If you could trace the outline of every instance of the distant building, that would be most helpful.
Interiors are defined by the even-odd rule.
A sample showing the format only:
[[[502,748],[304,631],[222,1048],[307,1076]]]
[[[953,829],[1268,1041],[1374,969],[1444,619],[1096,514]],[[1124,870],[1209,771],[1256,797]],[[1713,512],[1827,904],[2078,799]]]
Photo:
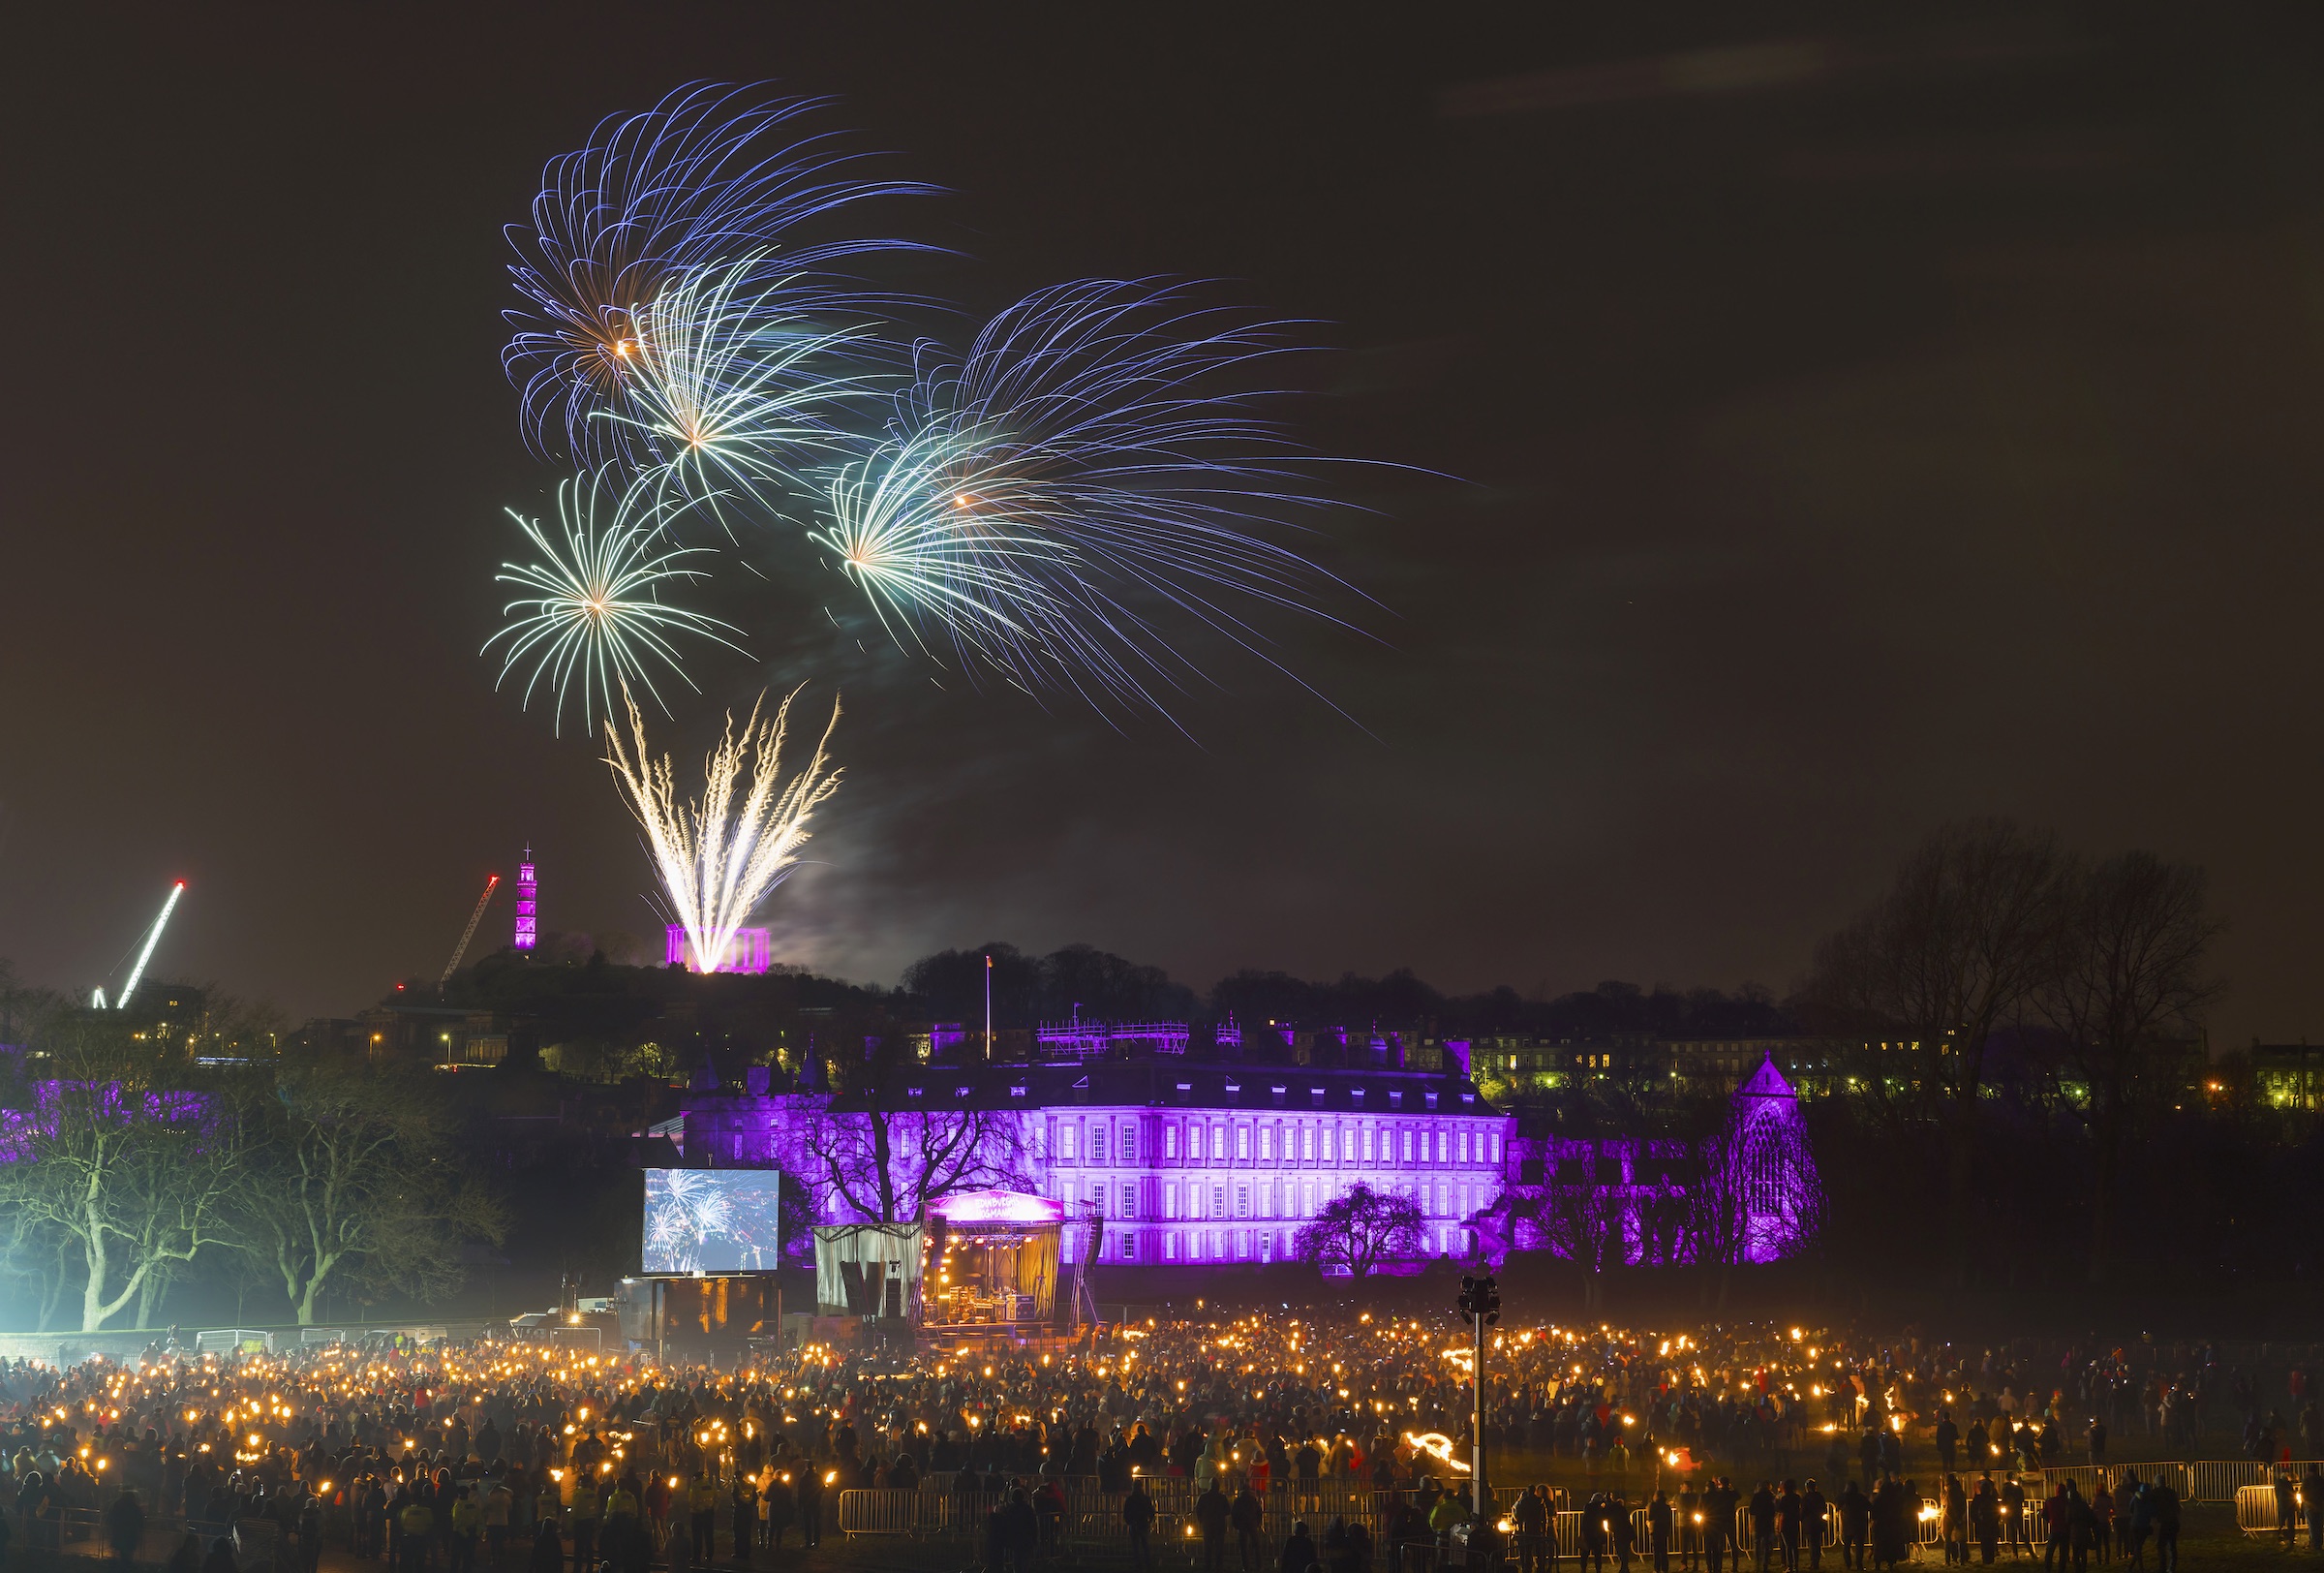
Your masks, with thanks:
[[[506,1059],[512,1019],[500,1013],[439,1005],[393,1003],[362,1011],[354,1021],[353,1042],[374,1062],[422,1064],[448,1070],[500,1064]],[[343,1044],[347,1039],[332,1023],[309,1024]]]
[[[771,969],[771,947],[769,930],[763,927],[748,927],[735,930],[725,962],[715,970],[719,972],[757,975],[766,973]],[[667,965],[685,967],[688,972],[703,972],[684,925],[670,924],[665,929],[665,960]]]
[[[1664,1039],[1657,1044],[1674,1093],[1732,1095],[1763,1064],[1772,1064],[1782,1072],[1789,1091],[1800,1096],[1818,1096],[1832,1091],[1832,1046],[1825,1040],[1802,1035],[1735,1038]]]
[[[2265,1044],[2254,1041],[2248,1052],[2253,1092],[2260,1100],[2275,1108],[2311,1110],[2324,1107],[2324,1046],[2312,1046],[2303,1042],[2292,1044]]]

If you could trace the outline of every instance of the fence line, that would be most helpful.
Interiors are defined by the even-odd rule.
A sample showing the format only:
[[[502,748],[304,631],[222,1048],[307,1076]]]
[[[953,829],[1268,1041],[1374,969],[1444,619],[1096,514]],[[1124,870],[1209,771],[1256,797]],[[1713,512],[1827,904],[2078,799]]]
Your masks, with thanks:
[[[838,1528],[842,1535],[963,1536],[978,1533],[996,1498],[985,1492],[940,1492],[922,1489],[860,1489],[839,1493]],[[1409,1492],[1318,1484],[1318,1489],[1270,1491],[1263,1498],[1259,1534],[1270,1544],[1281,1544],[1300,1521],[1319,1534],[1332,1517],[1362,1525],[1378,1544],[1385,1541],[1391,1511],[1408,1500]],[[1063,1511],[1054,1519],[1054,1532],[1063,1543],[1126,1545],[1130,1533],[1121,1512],[1128,1494],[1077,1483],[1063,1488]],[[1156,1513],[1151,1540],[1164,1546],[1200,1539],[1193,1507],[1200,1493],[1192,1480],[1174,1478],[1146,1483]],[[1578,1554],[1590,1529],[1586,1509],[1563,1508],[1554,1512],[1552,1531],[1562,1555]],[[1935,1502],[1923,1497],[1910,1532],[1918,1545],[1941,1543],[1942,1524]],[[1802,1543],[1840,1544],[1840,1514],[1829,1504],[1819,1526],[1803,1526]],[[1671,1550],[1683,1553],[1704,1550],[1705,1527],[1677,1520],[1674,1509]],[[1651,1545],[1651,1509],[1643,1506],[1628,1507],[1625,1517],[1636,1547]],[[1756,1544],[1748,1502],[1737,1505],[1731,1543],[1746,1549]],[[1611,1516],[1599,1519],[1599,1533],[1612,1537]]]
[[[2278,1473],[2289,1473],[2297,1482],[2313,1460],[2293,1460],[2272,1464],[2248,1460],[2133,1462],[2122,1465],[2055,1466],[2036,1471],[2019,1471],[2021,1480],[2039,1480],[2042,1496],[2049,1496],[2058,1484],[2070,1481],[2086,1496],[2102,1484],[2110,1489],[2128,1473],[2147,1483],[2160,1481],[2170,1486],[2186,1502],[2225,1503],[2239,1501],[2241,1489],[2254,1486],[2271,1487]]]
[[[2270,1465],[2243,1459],[2067,1465],[2014,1472],[2028,1490],[2022,1525],[2003,1510],[2003,1540],[2040,1541],[2040,1503],[2068,1481],[2084,1496],[2133,1474],[2141,1481],[2166,1483],[2188,1502],[2233,1502],[2242,1516],[2248,1491],[2265,1496],[2267,1527],[2274,1527],[2273,1483],[2278,1471],[2304,1474],[2308,1461]],[[840,1494],[838,1527],[842,1534],[927,1537],[978,1533],[994,1497],[985,1490],[958,1491],[953,1472],[925,1475],[915,1489],[853,1489]],[[1261,1535],[1275,1545],[1288,1538],[1293,1524],[1304,1520],[1318,1534],[1333,1516],[1361,1524],[1376,1541],[1384,1540],[1391,1509],[1412,1496],[1407,1489],[1377,1490],[1344,1479],[1321,1479],[1311,1491],[1297,1480],[1278,1482],[1262,1496]],[[1061,1481],[1064,1502],[1054,1530],[1063,1540],[1096,1544],[1126,1544],[1129,1532],[1119,1514],[1127,1492],[1100,1490],[1090,1476]],[[1197,1539],[1193,1508],[1206,1484],[1184,1476],[1142,1477],[1156,1513],[1152,1540],[1162,1545]],[[1563,1554],[1579,1548],[1586,1523],[1583,1511],[1569,1506],[1555,1512],[1554,1531]],[[1925,1497],[1912,1528],[1916,1544],[1939,1545],[1942,1537],[1942,1502]],[[1700,1525],[1673,1522],[1672,1550],[1700,1551],[1703,1532]],[[1634,1537],[1641,1549],[1650,1543],[1650,1511],[1641,1504],[1628,1509]],[[1754,1545],[1748,1503],[1738,1505],[1733,1544],[1746,1549]],[[1839,1544],[1838,1503],[1828,1500],[1820,1537],[1827,1548]],[[1504,1497],[1517,1483],[1499,1488]]]
[[[2246,1485],[2238,1488],[2234,1498],[2238,1529],[2247,1535],[2257,1538],[2280,1533],[2283,1527],[2273,1483],[2264,1485]],[[2294,1484],[2292,1531],[2295,1545],[2306,1530],[2306,1494]]]

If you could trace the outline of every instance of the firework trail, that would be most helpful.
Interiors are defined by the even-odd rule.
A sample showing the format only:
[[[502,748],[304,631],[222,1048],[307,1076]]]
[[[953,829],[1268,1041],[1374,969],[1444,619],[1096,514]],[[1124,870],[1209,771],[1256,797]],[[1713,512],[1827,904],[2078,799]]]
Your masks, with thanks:
[[[1327,502],[1311,479],[1318,466],[1255,411],[1274,391],[1247,384],[1254,363],[1295,350],[1281,324],[1252,323],[1194,305],[1182,291],[1147,282],[1095,280],[1041,291],[994,318],[957,365],[926,366],[903,395],[888,440],[835,474],[814,540],[831,551],[897,641],[929,651],[932,640],[951,644],[965,665],[1029,691],[1070,690],[1101,710],[1166,709],[1167,693],[1201,675],[1173,642],[1171,623],[1190,618],[1278,667],[1251,616],[1273,609],[1322,616],[1321,597],[1348,587],[1270,537]]]
[[[657,501],[666,508],[692,504],[725,522],[727,501],[742,499],[763,516],[778,507],[784,493],[810,489],[802,465],[861,445],[850,431],[859,427],[872,385],[850,352],[872,341],[869,327],[817,328],[784,310],[791,278],[768,278],[759,253],[733,262],[698,271],[668,287],[635,316],[636,337],[616,352],[629,365],[628,413],[600,412],[597,418],[629,428]]]
[[[535,593],[510,601],[503,612],[512,620],[486,641],[485,652],[505,641],[501,682],[529,660],[532,663],[524,691],[526,707],[544,685],[555,697],[554,719],[559,732],[567,702],[576,704],[586,732],[601,714],[611,723],[613,694],[634,682],[661,704],[648,668],[649,657],[691,686],[669,635],[694,634],[740,651],[727,636],[741,632],[716,619],[666,604],[659,598],[660,587],[670,581],[707,576],[680,560],[708,553],[702,548],[673,547],[662,541],[663,509],[634,507],[639,495],[605,474],[593,474],[561,482],[557,495],[563,540],[554,540],[538,522],[506,510],[541,555],[537,564],[505,564],[496,579]]]
[[[582,468],[632,455],[630,427],[595,420],[600,412],[627,415],[640,311],[697,271],[754,255],[783,282],[770,288],[781,316],[860,319],[875,301],[832,265],[866,253],[920,248],[901,240],[848,237],[809,241],[799,233],[816,221],[868,199],[933,192],[922,183],[863,177],[855,172],[865,156],[845,152],[832,134],[807,135],[799,122],[829,102],[778,95],[763,85],[699,84],[674,92],[649,111],[600,121],[585,147],[550,161],[529,224],[505,231],[519,259],[509,268],[523,304],[505,314],[513,329],[503,363],[520,388],[527,438],[545,455],[565,451]]]
[[[841,774],[827,763],[826,746],[841,714],[838,702],[810,763],[784,783],[780,759],[794,690],[767,722],[759,720],[764,696],[737,736],[729,714],[720,742],[706,758],[704,795],[692,803],[678,800],[671,759],[651,755],[638,705],[627,701],[635,757],[609,723],[607,759],[643,829],[671,914],[688,935],[698,969],[714,972],[725,964],[735,933],[796,864],[810,817],[837,789]]]

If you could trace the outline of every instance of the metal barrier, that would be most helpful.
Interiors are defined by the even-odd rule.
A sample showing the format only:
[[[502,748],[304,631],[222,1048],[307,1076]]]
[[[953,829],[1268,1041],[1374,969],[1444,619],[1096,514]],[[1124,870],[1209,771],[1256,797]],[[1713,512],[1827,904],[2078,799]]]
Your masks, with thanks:
[[[2307,1464],[2273,1466],[2246,1461],[2199,1461],[2061,1466],[2018,1473],[2028,1492],[2023,1527],[2003,1509],[2002,1541],[2041,1544],[2040,1503],[2067,1480],[2086,1497],[2102,1484],[2111,1490],[2127,1473],[2148,1484],[2160,1479],[2189,1502],[2235,1502],[2241,1521],[2248,1491],[2266,1496],[2266,1528],[2274,1528],[2274,1470],[2288,1466],[2297,1480]],[[837,1527],[842,1535],[901,1535],[918,1538],[979,1533],[995,1497],[984,1490],[958,1492],[949,1474],[924,1477],[915,1489],[853,1490],[839,1494]],[[1264,1494],[1261,1535],[1278,1547],[1301,1520],[1318,1535],[1334,1516],[1361,1525],[1383,1543],[1391,1508],[1411,1495],[1328,1480],[1307,1492],[1295,1483]],[[1055,1530],[1066,1542],[1121,1546],[1129,1536],[1120,1513],[1127,1493],[1104,1491],[1079,1477],[1063,1485],[1063,1509]],[[1155,1477],[1143,1481],[1157,1513],[1151,1538],[1156,1547],[1199,1540],[1193,1506],[1205,1487],[1184,1477]],[[1924,1496],[1911,1528],[1915,1545],[1942,1545],[1942,1501]],[[1561,1556],[1574,1555],[1582,1544],[1586,1513],[1571,1508],[1556,1511],[1554,1528]],[[1700,1552],[1703,1530],[1698,1525],[1674,1523],[1672,1552]],[[1747,1503],[1738,1505],[1733,1544],[1748,1551],[1756,1545]],[[1649,1508],[1628,1509],[1636,1546],[1650,1546]],[[1841,1537],[1837,1502],[1828,1504],[1821,1533],[1824,1547],[1836,1547]]]
[[[2272,1486],[2278,1471],[2289,1473],[2297,1483],[2311,1461],[2302,1460],[2271,1465],[2254,1461],[2200,1461],[2184,1465],[2186,1483],[2180,1490],[2185,1500],[2214,1502],[2240,1501],[2240,1489],[2248,1486]]]
[[[2039,1470],[2037,1475],[2020,1473],[2021,1481],[2038,1480],[2038,1495],[2043,1497],[2053,1495],[2059,1484],[2069,1483],[2087,1499],[2101,1486],[2111,1492],[2126,1471],[2133,1473],[2143,1482],[2164,1477],[2185,1497],[2184,1465],[2172,1462],[2145,1465],[2051,1466]]]
[[[2275,1488],[2271,1485],[2244,1485],[2237,1490],[2234,1500],[2237,1527],[2245,1535],[2257,1538],[2278,1533],[2280,1529]]]
[[[882,1490],[851,1490],[839,1493],[838,1528],[842,1535],[901,1534],[916,1537],[944,1532],[953,1527],[955,1496],[911,1491]],[[982,1508],[984,1498],[969,1498]]]
[[[2030,1482],[2038,1478],[2045,1497],[2059,1482],[2071,1481],[2086,1497],[2101,1484],[2111,1489],[2127,1473],[2148,1484],[2159,1481],[2169,1486],[2186,1502],[2224,1503],[2239,1501],[2242,1489],[2253,1486],[2271,1487],[2278,1472],[2289,1473],[2296,1482],[2304,1476],[2311,1460],[2296,1460],[2271,1465],[2248,1460],[2141,1462],[2102,1465],[2054,1466],[2037,1471],[2020,1471],[2020,1479]]]

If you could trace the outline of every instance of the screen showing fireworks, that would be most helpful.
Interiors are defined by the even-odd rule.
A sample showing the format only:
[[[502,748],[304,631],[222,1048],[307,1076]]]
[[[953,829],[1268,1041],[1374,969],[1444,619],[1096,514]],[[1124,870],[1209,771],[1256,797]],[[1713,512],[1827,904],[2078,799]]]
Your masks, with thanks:
[[[641,1274],[650,1275],[772,1271],[779,1266],[780,1172],[768,1170],[651,1169],[646,1169]]]

